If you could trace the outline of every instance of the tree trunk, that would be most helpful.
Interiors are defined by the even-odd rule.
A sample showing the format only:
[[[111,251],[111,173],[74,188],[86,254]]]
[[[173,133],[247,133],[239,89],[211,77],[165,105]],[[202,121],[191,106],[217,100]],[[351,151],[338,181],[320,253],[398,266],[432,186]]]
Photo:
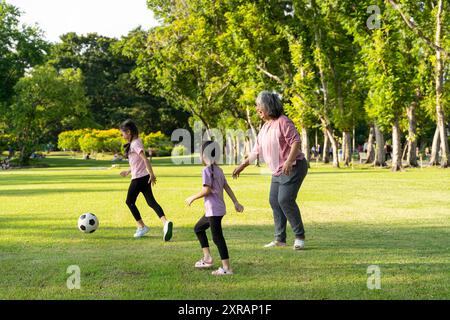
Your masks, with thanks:
[[[330,160],[329,159],[329,151],[330,145],[328,135],[326,131],[324,129],[324,136],[323,151],[322,149],[323,155],[323,163],[328,164]]]
[[[356,148],[356,142],[355,127],[353,127],[352,134],[352,145],[351,154],[353,154],[355,152]]]
[[[348,131],[344,131],[343,134],[343,158],[345,166],[349,166],[349,165],[351,161],[351,139],[350,132]]]
[[[436,71],[435,75],[436,93],[436,104],[437,124],[439,129],[441,149],[441,167],[446,168],[450,165],[448,140],[447,137],[447,131],[445,119],[444,108],[442,104],[442,100],[444,79],[444,63],[442,53],[440,50],[436,50]],[[438,0],[438,10],[436,14],[436,29],[435,44],[440,47],[441,43],[442,20],[443,10],[443,0]]]
[[[252,137],[252,142],[255,143],[257,138],[257,132],[251,120],[250,111],[249,107],[247,105],[246,111],[247,119],[247,123],[249,126],[251,131]],[[248,154],[252,151],[253,146],[249,141],[250,147]],[[259,155],[256,160],[256,166],[259,166]]]
[[[383,134],[380,130],[377,124],[375,122],[374,127],[375,134],[376,140],[376,147],[374,165],[377,166],[384,167],[386,166],[385,157],[384,145],[385,143],[384,139]]]
[[[21,149],[19,160],[20,167],[21,166],[26,166],[30,164],[30,158],[33,152],[25,145],[23,145]]]
[[[327,82],[325,78],[325,73],[323,69],[323,63],[321,62],[318,69],[322,88],[323,92],[323,113],[319,116],[333,149],[333,167],[339,168],[338,150],[337,143],[330,126],[330,122],[327,117],[329,97],[328,87]],[[315,21],[314,25],[315,47],[319,52],[318,56],[320,57],[322,50],[322,39],[320,30],[318,25]],[[316,15],[316,4],[314,0],[310,1],[314,12],[314,20]],[[326,150],[324,147],[324,153]]]
[[[318,138],[317,129],[315,129],[315,146],[314,144],[316,152],[318,155],[319,156],[320,156],[317,149],[318,147]]]
[[[337,141],[333,135],[332,131],[328,128],[326,128],[329,140],[330,140],[332,146],[333,152],[333,167],[337,168],[341,167],[339,166],[338,151],[338,145]]]
[[[393,144],[392,155],[392,171],[402,171],[402,161],[401,140],[401,134],[398,119],[395,119],[395,121],[392,127],[392,140]]]
[[[301,126],[301,137],[302,135],[301,144],[302,152],[304,153],[305,157],[309,164],[311,158],[311,154],[309,141],[308,136],[308,130],[306,126]]]
[[[253,138],[256,142],[257,134],[256,130],[251,120],[250,111],[248,106],[247,105],[246,112],[247,120],[247,124],[248,124],[252,134],[252,140]]]
[[[407,153],[409,152],[409,148],[408,141],[407,141],[404,146],[402,155],[401,159],[406,161],[407,159]]]
[[[440,134],[439,127],[436,127],[435,133],[433,139],[431,154],[429,165],[431,166],[435,166],[439,165],[439,160],[440,138]]]
[[[342,143],[341,147],[342,153],[342,162],[343,160],[345,165],[346,165],[345,162],[345,155],[344,151],[346,147],[346,141],[347,143],[346,138],[344,132],[342,134]]]
[[[441,168],[447,168],[450,164],[447,135],[447,129],[445,126],[445,119],[444,108],[442,104],[442,98],[444,86],[444,61],[443,54],[440,50],[436,50],[436,75],[435,79],[436,85],[436,108],[437,124],[439,129],[439,133],[441,142]],[[436,14],[436,33],[435,44],[440,47],[441,44],[442,18],[444,11],[444,0],[438,0],[438,10]]]
[[[235,141],[235,146],[236,150],[233,164],[240,164],[243,160],[244,159],[243,154],[245,150],[245,143],[242,142],[242,138],[244,137],[238,135],[234,137]],[[245,137],[244,138],[245,140]]]
[[[372,125],[370,125],[369,136],[367,144],[367,152],[366,159],[365,163],[367,164],[369,163],[373,163],[375,159],[375,155],[374,146],[373,141],[374,143],[374,126]]]
[[[407,158],[407,162],[409,166],[414,167],[418,167],[418,165],[416,153],[417,144],[416,131],[416,102],[413,102],[407,109],[407,114],[409,123],[408,132],[408,143],[407,147],[408,149]]]

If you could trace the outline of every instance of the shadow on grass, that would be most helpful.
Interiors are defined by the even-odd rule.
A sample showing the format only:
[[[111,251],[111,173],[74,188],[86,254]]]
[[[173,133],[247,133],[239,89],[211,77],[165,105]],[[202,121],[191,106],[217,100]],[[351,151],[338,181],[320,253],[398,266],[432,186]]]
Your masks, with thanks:
[[[381,173],[385,173],[385,171],[377,170],[364,170],[358,169],[354,170],[348,169],[343,169],[339,171],[338,172],[339,169],[334,170],[336,171],[312,171],[315,169],[309,169],[308,174],[318,175],[329,174],[364,174]]]
[[[113,175],[109,174],[91,174],[87,175],[63,174],[56,175],[52,174],[26,175],[6,175],[1,178],[1,186],[41,185],[51,185],[74,184],[85,184],[89,183],[96,184],[103,184],[120,183],[128,185],[130,182],[130,178],[124,178],[119,175],[120,171],[118,170]],[[189,174],[165,174],[157,173],[157,178],[201,178],[201,169],[197,173]],[[266,176],[269,180],[271,175],[265,175],[248,173],[240,175],[247,177],[253,176],[254,177],[262,177]],[[228,179],[232,179],[231,174],[225,174]]]
[[[78,158],[73,158],[66,156],[49,156],[49,157],[33,161],[33,165],[42,165],[46,167],[53,168],[63,168],[67,167],[71,168],[78,167],[85,167],[89,168],[98,167],[110,167],[113,165],[118,165],[122,167],[128,167],[128,162],[126,159],[121,161],[105,160],[98,160],[94,159],[86,160]],[[174,166],[177,165],[173,162],[171,157],[156,157],[151,159],[152,164],[159,166]],[[187,163],[186,166],[201,166],[201,164],[194,164],[192,160],[192,164]],[[186,161],[190,161],[188,157],[184,157],[182,158],[177,158],[178,162],[182,159]]]
[[[2,190],[0,194],[0,199],[4,197],[12,197],[10,196],[19,197],[23,197],[36,196],[47,195],[57,193],[57,194],[82,193],[97,193],[110,192],[123,191],[123,188],[113,189],[91,189],[85,188],[81,189],[75,188],[71,188],[69,189],[25,189],[19,190],[21,189],[9,190]]]
[[[116,165],[123,168],[128,167],[128,161],[96,160],[94,159],[86,160],[78,158],[74,158],[67,156],[49,156],[49,157],[37,160],[33,160],[33,164],[37,166],[41,165],[46,168],[111,168],[111,166]],[[187,157],[179,157],[175,158],[169,157],[156,157],[151,159],[152,164],[155,166],[168,167],[182,166],[189,167],[201,167],[204,165],[194,162],[199,160],[195,156],[191,158]],[[356,173],[375,173],[373,172],[382,173],[387,171],[385,170],[378,170],[372,167],[358,166],[354,170],[350,168],[332,169],[329,171],[314,172],[315,169],[323,169],[323,167],[316,168],[313,162],[312,164],[311,162],[310,173],[319,174]],[[241,175],[260,175],[258,174],[248,174],[244,173]],[[231,166],[237,166],[237,164],[231,164]],[[227,166],[229,165],[224,163],[223,166]],[[183,164],[179,162],[184,161]]]
[[[372,250],[376,253],[382,254],[388,252],[402,255],[404,250],[415,252],[421,251],[448,254],[448,239],[450,239],[450,231],[448,227],[413,226],[409,227],[335,223],[316,223],[306,225],[307,230],[307,251],[333,251],[350,254],[352,250]],[[84,236],[76,227],[77,216],[73,221],[69,219],[60,220],[53,223],[39,223],[39,221],[50,222],[50,218],[26,216],[16,217],[0,217],[0,229],[14,237],[15,233],[36,238],[43,238],[64,239],[74,235]],[[262,247],[273,239],[273,225],[227,225],[226,218],[223,227],[226,241],[238,245],[242,245],[247,249],[268,250]],[[102,227],[102,220],[100,216],[100,228],[88,237],[93,240],[106,240],[111,241],[134,240],[131,235],[135,232],[135,225],[131,222],[128,226],[118,227],[107,225]],[[198,241],[193,230],[195,222],[192,223],[192,227],[177,227],[175,220],[174,233],[174,240],[170,243],[178,243]],[[150,238],[156,235],[158,239],[162,237],[162,228],[159,224],[155,225],[150,224]],[[275,250],[292,250],[294,237],[288,224],[288,246],[284,248],[275,248]],[[210,246],[214,246],[209,230]],[[30,225],[30,222],[37,222],[37,225]],[[146,241],[147,236],[140,240]]]
[[[219,299],[290,299],[383,298],[448,297],[448,249],[449,229],[444,227],[412,226],[386,226],[362,224],[328,223],[316,223],[307,225],[307,251],[292,251],[292,234],[289,229],[289,246],[282,248],[262,248],[272,237],[274,228],[270,225],[227,225],[227,217],[224,224],[224,233],[228,246],[233,267],[237,274],[230,278],[215,278],[210,276],[210,270],[194,270],[193,263],[201,257],[201,248],[191,226],[175,227],[173,241],[163,243],[161,225],[151,224],[149,235],[139,239],[133,239],[134,223],[121,227],[102,225],[94,234],[83,234],[66,219],[42,224],[31,227],[15,217],[10,217],[9,229],[5,229],[0,233],[8,240],[0,242],[2,277],[13,284],[15,290],[12,295],[33,293],[38,296],[42,293],[42,288],[37,290],[32,286],[42,283],[42,274],[51,275],[47,289],[48,297],[58,296],[59,292],[53,284],[65,286],[67,266],[75,263],[82,268],[84,284],[90,287],[79,294],[93,293],[93,300],[101,293],[118,298]],[[368,265],[379,265],[382,271],[382,291],[371,291],[367,289],[367,269]],[[217,250],[208,231],[212,255],[216,258],[215,268],[220,264]],[[0,225],[9,220],[0,219]],[[19,265],[22,273],[16,273]],[[143,288],[139,293],[136,287]],[[140,287],[145,282],[145,288]]]

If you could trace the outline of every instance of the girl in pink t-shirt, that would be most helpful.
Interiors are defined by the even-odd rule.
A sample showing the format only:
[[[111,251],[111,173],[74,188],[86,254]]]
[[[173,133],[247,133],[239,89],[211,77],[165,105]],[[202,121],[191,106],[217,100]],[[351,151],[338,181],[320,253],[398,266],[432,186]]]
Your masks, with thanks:
[[[127,177],[131,172],[132,178],[128,191],[126,202],[137,223],[137,229],[134,235],[135,238],[140,238],[150,231],[142,219],[139,211],[136,205],[136,201],[139,193],[143,194],[148,204],[156,213],[163,223],[163,237],[164,241],[169,241],[172,236],[173,223],[166,218],[163,210],[160,205],[156,202],[152,192],[152,185],[156,185],[156,178],[151,165],[145,154],[144,147],[141,139],[139,139],[139,132],[137,126],[130,120],[126,120],[120,127],[121,134],[128,142],[125,146],[125,153],[130,165],[130,169],[119,174],[123,177]]]
[[[214,243],[217,245],[222,262],[222,267],[212,273],[214,275],[231,275],[233,272],[230,265],[227,246],[223,235],[221,221],[226,213],[226,209],[223,197],[223,190],[225,190],[234,203],[236,211],[242,212],[244,208],[237,200],[232,190],[228,184],[222,170],[216,163],[216,152],[218,155],[220,148],[216,142],[208,141],[202,145],[202,153],[201,160],[205,167],[202,172],[203,188],[201,192],[186,199],[186,203],[190,206],[196,199],[204,198],[205,214],[197,223],[194,229],[203,251],[203,258],[195,264],[195,268],[208,268],[213,266],[213,260],[210,253],[208,239],[206,235],[206,230],[210,227]]]

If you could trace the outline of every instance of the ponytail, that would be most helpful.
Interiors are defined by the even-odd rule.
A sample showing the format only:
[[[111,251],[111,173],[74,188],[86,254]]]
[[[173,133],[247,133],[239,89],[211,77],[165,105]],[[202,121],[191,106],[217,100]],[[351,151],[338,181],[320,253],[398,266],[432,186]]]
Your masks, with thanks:
[[[213,182],[214,180],[214,166],[218,157],[219,151],[220,153],[220,148],[217,142],[208,140],[203,143],[201,149],[203,159],[209,160],[208,161],[206,166],[211,168],[211,176]],[[217,154],[216,150],[218,150]]]
[[[126,144],[124,146],[125,157],[128,158],[129,152],[130,152],[131,142],[139,136],[139,131],[136,125],[132,120],[128,119],[127,120],[123,122],[120,126],[120,130],[125,132],[129,130],[132,136],[130,141]]]

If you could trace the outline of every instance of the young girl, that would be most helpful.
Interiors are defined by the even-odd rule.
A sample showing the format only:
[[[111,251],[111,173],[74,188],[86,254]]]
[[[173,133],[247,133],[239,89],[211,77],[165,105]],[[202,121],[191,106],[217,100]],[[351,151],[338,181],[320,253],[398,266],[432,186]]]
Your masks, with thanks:
[[[135,204],[139,193],[143,194],[148,204],[156,213],[163,223],[163,237],[164,241],[169,241],[172,236],[173,223],[166,219],[163,209],[156,201],[153,195],[151,186],[156,184],[156,177],[153,172],[151,164],[145,154],[143,143],[139,136],[139,132],[137,126],[130,120],[126,120],[120,127],[123,138],[129,142],[125,146],[125,155],[129,160],[130,170],[124,171],[119,174],[123,177],[127,177],[131,172],[132,178],[128,191],[126,202],[137,223],[138,228],[133,237],[140,238],[151,230],[144,224],[139,211]]]
[[[208,239],[206,235],[206,230],[211,226],[211,231],[214,242],[218,248],[221,258],[223,267],[211,273],[214,275],[231,275],[233,272],[230,265],[227,246],[222,231],[221,221],[226,212],[226,209],[223,197],[223,191],[224,189],[232,200],[237,212],[241,212],[245,209],[238,201],[226,180],[222,170],[216,163],[216,150],[219,154],[220,147],[216,142],[208,141],[202,145],[201,160],[205,167],[202,172],[203,188],[201,192],[186,199],[186,203],[190,206],[194,201],[203,197],[206,213],[197,223],[194,229],[203,250],[203,258],[195,264],[195,268],[208,268],[213,266],[213,260],[209,248]]]

